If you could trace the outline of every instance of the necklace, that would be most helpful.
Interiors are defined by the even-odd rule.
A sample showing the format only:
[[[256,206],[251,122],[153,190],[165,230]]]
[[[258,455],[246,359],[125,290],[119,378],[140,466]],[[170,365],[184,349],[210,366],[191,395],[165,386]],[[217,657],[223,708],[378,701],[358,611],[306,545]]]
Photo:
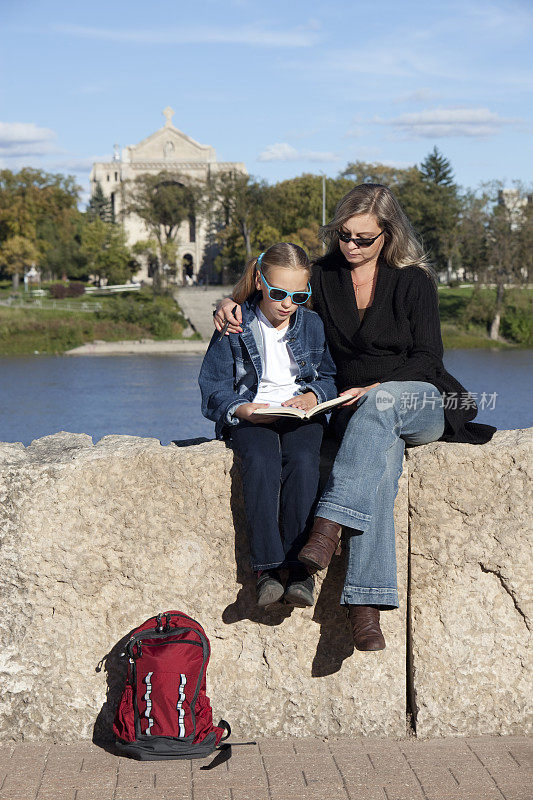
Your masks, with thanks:
[[[352,272],[352,280],[354,287],[356,299],[357,299],[357,290],[361,287],[367,285],[372,282],[373,282],[376,277],[377,273],[377,268],[371,278],[367,281],[366,282],[356,283]]]

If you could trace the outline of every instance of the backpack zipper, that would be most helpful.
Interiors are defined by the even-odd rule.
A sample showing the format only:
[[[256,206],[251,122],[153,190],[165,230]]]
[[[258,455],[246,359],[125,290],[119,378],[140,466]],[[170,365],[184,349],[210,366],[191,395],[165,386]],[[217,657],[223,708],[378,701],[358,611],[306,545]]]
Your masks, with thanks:
[[[200,647],[204,647],[200,642],[196,642],[192,640],[179,640],[172,642],[154,642],[149,645],[146,641],[144,642],[145,646],[153,647],[154,646],[172,645],[183,644],[191,644]],[[141,644],[138,640],[137,645]]]

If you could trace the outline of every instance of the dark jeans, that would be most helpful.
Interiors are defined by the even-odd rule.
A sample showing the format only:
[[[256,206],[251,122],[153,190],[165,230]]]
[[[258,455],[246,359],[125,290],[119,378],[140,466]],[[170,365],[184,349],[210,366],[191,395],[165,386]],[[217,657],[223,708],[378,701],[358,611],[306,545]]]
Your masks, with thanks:
[[[318,422],[302,422],[298,420],[281,420],[268,424],[252,424],[244,421],[231,430],[231,439],[235,450],[240,457],[245,508],[249,527],[249,540],[252,569],[256,571],[269,568],[294,566],[298,564],[297,554],[307,539],[317,494],[319,477],[319,456],[324,426],[323,419]]]

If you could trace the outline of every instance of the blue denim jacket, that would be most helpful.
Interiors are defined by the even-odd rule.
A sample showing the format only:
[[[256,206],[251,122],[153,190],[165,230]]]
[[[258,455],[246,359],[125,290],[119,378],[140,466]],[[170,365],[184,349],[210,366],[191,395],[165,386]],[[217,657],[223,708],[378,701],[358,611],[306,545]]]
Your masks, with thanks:
[[[243,333],[226,335],[219,342],[220,334],[215,331],[203,361],[199,376],[199,381],[202,397],[202,414],[215,422],[215,431],[217,438],[222,439],[228,434],[228,426],[239,424],[240,420],[232,415],[238,406],[254,400],[262,375],[264,359],[263,342],[258,320],[254,312],[258,300],[249,300],[242,304]],[[299,368],[296,380],[301,386],[301,393],[312,390],[320,403],[338,396],[334,379],[336,370],[326,343],[323,324],[318,314],[300,305],[290,319],[288,337],[288,345]]]

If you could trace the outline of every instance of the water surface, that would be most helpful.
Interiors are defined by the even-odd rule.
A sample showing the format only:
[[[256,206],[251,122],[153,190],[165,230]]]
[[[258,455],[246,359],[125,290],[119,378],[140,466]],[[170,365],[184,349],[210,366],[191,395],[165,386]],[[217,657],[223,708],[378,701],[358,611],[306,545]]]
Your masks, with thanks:
[[[0,441],[20,441],[27,445],[34,439],[63,430],[90,434],[95,442],[106,434],[125,434],[158,438],[162,443],[204,436],[212,439],[215,426],[201,416],[197,378],[202,355],[171,355],[84,357],[46,356],[0,357]],[[497,394],[478,415],[477,420],[505,429],[533,426],[533,351],[449,350],[445,356],[445,366],[469,391],[477,393],[478,402],[483,392],[488,396]]]

